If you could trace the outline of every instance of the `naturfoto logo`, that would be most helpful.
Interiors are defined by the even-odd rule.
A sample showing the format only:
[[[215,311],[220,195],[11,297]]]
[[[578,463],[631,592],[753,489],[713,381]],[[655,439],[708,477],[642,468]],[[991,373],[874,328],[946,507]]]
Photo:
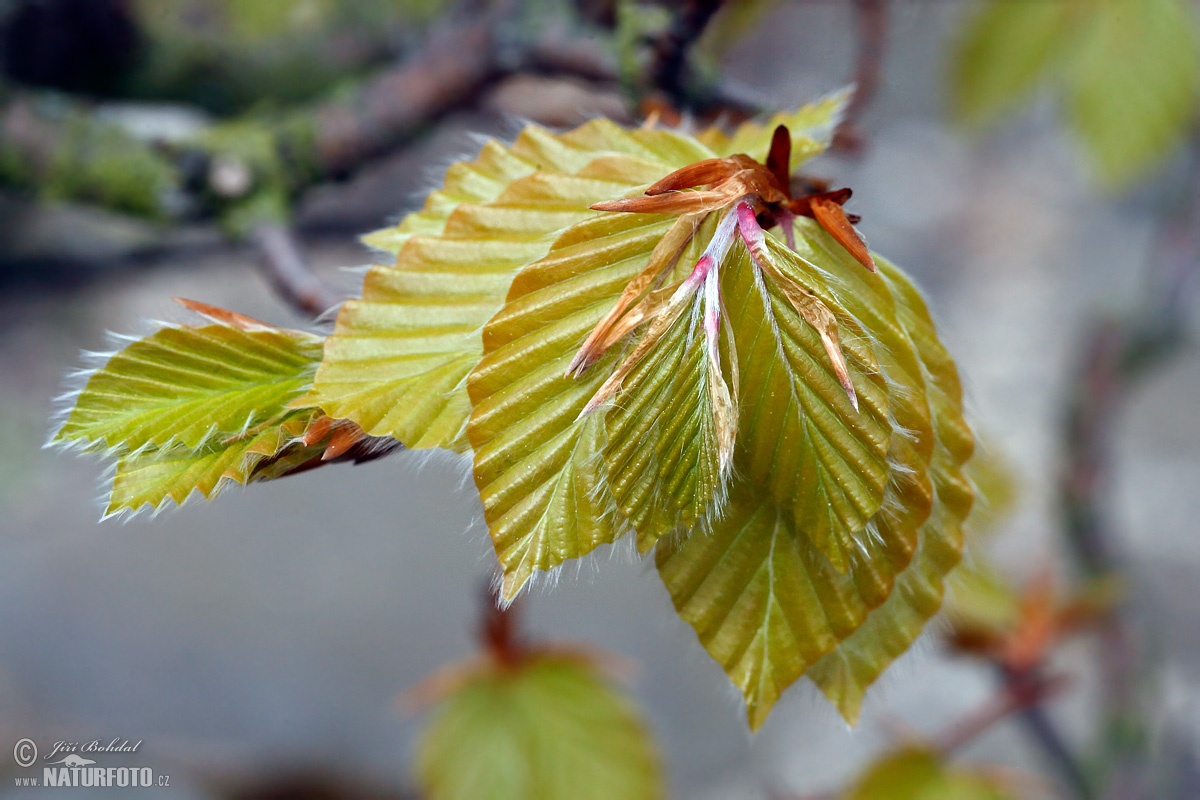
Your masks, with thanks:
[[[27,775],[15,777],[17,787],[162,787],[170,786],[169,776],[155,774],[152,768],[143,766],[99,766],[96,759],[88,756],[137,753],[143,741],[117,737],[107,740],[71,741],[61,740],[54,742],[40,759],[38,746],[30,739],[21,739],[14,748],[14,759],[19,767],[28,768],[42,762],[41,776]]]

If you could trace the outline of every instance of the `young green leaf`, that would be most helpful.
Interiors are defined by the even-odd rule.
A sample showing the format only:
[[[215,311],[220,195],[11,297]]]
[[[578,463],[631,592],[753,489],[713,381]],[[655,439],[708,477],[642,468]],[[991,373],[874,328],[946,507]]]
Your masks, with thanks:
[[[209,496],[226,483],[270,479],[336,458],[371,458],[381,436],[412,446],[473,450],[474,473],[509,600],[534,576],[633,531],[642,552],[655,548],[659,573],[679,612],[744,694],[751,726],[759,727],[782,692],[808,670],[849,719],[868,685],[909,644],[940,602],[943,576],[957,560],[971,488],[960,472],[973,440],[962,418],[956,374],[914,289],[895,268],[870,254],[844,205],[852,193],[814,180],[793,182],[787,167],[819,151],[837,118],[840,98],[781,117],[799,130],[748,124],[732,136],[708,131],[695,140],[670,130],[624,130],[603,120],[560,135],[530,126],[510,149],[490,143],[474,163],[455,166],[423,210],[371,241],[396,253],[395,265],[370,270],[361,300],[345,304],[313,378],[320,340],[210,309],[211,327],[168,331],[132,345],[89,382],[60,437],[120,455],[110,511],[180,502],[195,490]]]
[[[662,319],[667,328],[647,357],[640,361],[624,380],[621,402],[613,406],[606,416],[608,443],[606,454],[609,482],[620,509],[639,534],[639,550],[646,552],[662,533],[679,527],[687,531],[706,520],[710,512],[719,513],[727,491],[729,461],[722,465],[721,416],[713,396],[719,396],[727,407],[731,403],[719,366],[711,363],[699,342],[704,336],[700,296],[695,296],[682,307],[680,319]]]
[[[863,625],[806,673],[851,724],[857,721],[866,690],[898,656],[906,652],[942,604],[946,577],[958,564],[963,548],[962,524],[973,506],[973,489],[963,470],[973,451],[973,435],[962,419],[961,390],[955,366],[938,340],[926,305],[915,288],[898,269],[879,258],[880,272],[896,299],[899,319],[918,349],[934,421],[936,438],[930,466],[934,494],[932,512],[921,529],[914,558],[899,576],[889,597],[869,615]]]
[[[578,222],[558,238],[547,255],[518,272],[504,308],[484,328],[484,357],[469,379],[473,413],[468,428],[486,517],[505,573],[504,593],[510,598],[529,577],[633,529],[643,551],[657,544],[658,570],[679,611],[744,694],[752,727],[760,725],[783,690],[847,639],[888,599],[917,551],[927,519],[948,525],[956,512],[937,505],[936,481],[949,492],[960,461],[932,470],[937,447],[958,453],[959,441],[937,442],[967,432],[958,405],[940,399],[942,372],[957,386],[952,363],[917,340],[935,336],[926,319],[915,323],[905,288],[858,251],[862,238],[815,218],[799,218],[813,199],[828,196],[840,209],[848,189],[793,197],[780,176],[789,139],[782,128],[771,135],[768,167],[742,155],[675,164],[640,197],[625,196],[593,205],[612,214]],[[927,546],[913,578],[939,587],[921,597],[914,624],[905,605],[893,613],[906,628],[871,665],[881,669],[940,603],[940,580],[958,558],[960,544],[953,532]],[[609,158],[584,169],[644,178],[652,163]],[[783,236],[763,235],[758,216],[784,225]],[[875,677],[860,668],[851,676],[864,687]],[[682,215],[677,222],[653,212]]]
[[[536,570],[548,570],[614,539],[622,530],[607,483],[601,453],[604,440],[603,415],[579,416],[604,379],[613,356],[602,360],[582,381],[565,374],[580,342],[624,285],[644,267],[654,246],[670,227],[670,221],[630,216],[598,217],[570,229],[547,257],[523,269],[514,282],[507,305],[488,324],[483,334],[487,353],[471,376],[469,387],[474,408],[468,430],[475,455],[475,473],[492,539],[504,573],[504,595],[511,599]]]
[[[281,410],[282,418],[272,421],[257,431],[210,441],[193,450],[177,448],[143,450],[120,458],[117,463],[105,516],[148,507],[157,509],[169,500],[180,506],[195,490],[207,499],[213,497],[225,483],[232,482],[244,485],[249,483],[259,462],[273,458],[301,436],[315,412],[311,409],[288,412]],[[313,454],[319,457],[320,449]]]
[[[742,404],[746,410],[741,426],[741,465],[749,478],[769,487],[777,503],[792,510],[796,524],[841,570],[847,567],[852,535],[862,531],[881,505],[890,469],[887,460],[891,429],[888,419],[888,393],[869,337],[863,337],[850,319],[843,320],[851,332],[849,360],[861,406],[855,412],[835,373],[819,333],[800,316],[777,285],[750,268],[748,255],[741,257],[727,273],[727,299],[740,363]],[[782,271],[798,265],[797,257],[771,237],[763,255]]]
[[[612,798],[651,800],[665,796],[658,754],[645,726],[630,701],[600,680],[586,664],[548,654],[510,667],[490,667],[477,672],[440,704],[419,746],[415,770],[424,795],[433,800],[474,800],[487,797],[496,800],[608,800]]]
[[[791,135],[791,156],[789,160],[789,174],[794,171],[805,161],[823,152],[829,145],[833,134],[842,117],[842,113],[852,94],[853,88],[847,87],[793,111],[779,112],[765,122],[752,120],[742,123],[733,134],[726,134],[719,128],[714,127],[698,133],[697,139],[720,155],[746,154],[765,163],[774,131],[781,125],[787,127]]]
[[[1011,2],[1000,0],[986,5],[972,18],[959,43],[955,61],[952,85],[952,107],[957,117],[969,125],[980,127],[994,123],[1024,100],[1050,72],[1055,62],[1070,59],[1074,35],[1083,21],[1071,2]]]
[[[220,323],[195,328],[169,327],[125,347],[90,377],[53,441],[86,450],[122,455],[148,449],[174,449],[195,450],[216,439],[240,434],[271,418],[299,396],[309,384],[321,351],[321,338],[311,334],[260,326],[243,327]]]
[[[470,410],[465,378],[483,355],[482,327],[501,308],[516,271],[546,254],[564,227],[596,215],[586,207],[597,197],[620,194],[660,173],[663,165],[708,153],[690,139],[664,131],[627,131],[606,120],[598,120],[561,136],[530,125],[509,149],[489,144],[475,163],[451,167],[444,189],[432,196],[424,211],[405,220],[393,234],[370,240],[382,246],[399,248],[394,266],[375,266],[367,275],[361,299],[343,305],[307,402],[334,417],[352,419],[371,435],[395,437],[410,448],[444,447],[461,452],[468,448],[464,427]]]
[[[855,720],[861,693],[898,652],[903,652],[941,601],[941,577],[957,563],[962,543],[950,531],[948,547],[940,538],[926,546],[923,559],[905,568],[918,545],[918,530],[927,539],[944,535],[938,526],[947,519],[934,503],[934,490],[927,473],[932,467],[934,433],[926,398],[924,373],[915,366],[916,377],[900,367],[896,351],[919,349],[915,335],[910,339],[889,294],[888,264],[880,259],[884,271],[873,290],[860,286],[848,306],[871,324],[864,331],[886,330],[880,339],[894,343],[883,351],[880,369],[913,382],[908,391],[894,393],[892,406],[897,428],[892,430],[888,460],[891,470],[878,511],[864,526],[870,533],[855,538],[847,534],[846,561],[835,560],[813,533],[817,529],[808,517],[791,514],[778,520],[788,501],[751,525],[732,515],[714,527],[713,536],[692,535],[689,539],[659,545],[659,572],[681,615],[696,628],[702,642],[744,693],[751,727],[761,725],[780,692],[808,670],[849,720]],[[857,280],[877,281],[866,271],[839,271],[833,255],[823,250],[829,239],[815,224],[797,222],[798,249],[829,266],[830,285],[820,291],[831,302]],[[890,331],[869,308],[872,302],[897,315]],[[910,592],[936,582],[938,592],[914,598]],[[918,603],[919,623],[908,622],[909,601]],[[913,326],[915,332],[928,337],[933,328]],[[947,415],[946,424],[961,424],[961,417]],[[951,363],[946,380],[958,385]],[[805,594],[797,595],[797,585],[808,587]],[[748,466],[741,473],[753,476]]]
[[[838,572],[796,527],[791,512],[780,508],[762,487],[743,480],[732,486],[725,515],[713,522],[711,531],[661,539],[655,552],[659,574],[671,595],[677,611],[696,631],[702,645],[725,670],[746,699],[748,721],[753,730],[761,726],[779,696],[813,664],[859,627],[870,609],[855,585],[855,575]]]
[[[156,511],[170,501],[181,505],[194,491],[209,499],[230,483],[242,484],[274,478],[334,460],[368,460],[391,450],[396,443],[369,439],[353,423],[333,421],[315,409],[294,404],[310,381],[320,354],[321,337],[298,331],[277,329],[238,314],[192,301],[179,301],[211,322],[199,327],[169,327],[129,345],[92,374],[53,442],[117,457],[105,517],[148,507]]]

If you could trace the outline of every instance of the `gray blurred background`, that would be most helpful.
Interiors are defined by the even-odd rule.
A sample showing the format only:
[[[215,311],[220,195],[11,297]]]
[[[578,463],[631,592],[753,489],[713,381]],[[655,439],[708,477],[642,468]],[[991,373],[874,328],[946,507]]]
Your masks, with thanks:
[[[143,739],[139,761],[173,777],[172,797],[207,797],[292,774],[323,775],[381,792],[410,788],[407,763],[422,718],[398,711],[395,696],[439,666],[472,653],[480,589],[494,567],[478,500],[463,462],[448,456],[402,453],[365,466],[329,468],[125,521],[98,522],[105,476],[98,462],[42,449],[64,373],[80,365],[79,350],[109,350],[107,332],[145,333],[153,320],[185,318],[169,297],[195,298],[282,325],[307,325],[263,279],[254,250],[193,226],[165,241],[153,227],[74,206],[34,204],[12,193],[0,196],[4,281],[0,288],[0,740]],[[896,2],[890,9],[882,83],[859,125],[866,147],[858,157],[822,157],[811,169],[855,190],[852,206],[872,247],[908,269],[923,288],[965,378],[973,420],[1018,475],[1020,493],[1014,513],[990,541],[998,564],[1019,577],[1047,563],[1068,566],[1054,492],[1061,461],[1063,401],[1089,319],[1136,312],[1167,215],[1198,188],[1176,176],[1195,174],[1185,155],[1176,155],[1153,183],[1118,196],[1098,192],[1049,95],[985,138],[969,139],[946,120],[946,65],[968,3]],[[836,788],[906,728],[932,733],[989,697],[994,683],[985,666],[949,655],[929,636],[889,671],[869,696],[861,724],[851,732],[809,684],[790,690],[759,735],[748,735],[737,695],[674,611],[651,566],[623,546],[602,550],[532,588],[526,606],[529,629],[537,637],[589,642],[639,663],[632,687],[664,749],[674,797],[755,798]],[[1154,735],[1167,745],[1200,736],[1200,355],[1184,348],[1138,384],[1117,418],[1109,512],[1119,548],[1130,566],[1129,597],[1154,623]],[[547,105],[579,119],[622,104],[619,94],[546,78],[508,78],[369,166],[355,180],[310,191],[296,212],[304,253],[329,284],[352,294],[373,255],[353,238],[413,208],[452,159],[474,153],[477,133],[510,136],[519,117],[539,115]],[[781,3],[722,55],[723,77],[780,107],[792,107],[845,84],[854,69],[855,24],[849,3]],[[1050,707],[1071,741],[1084,741],[1096,728],[1095,644],[1084,638],[1060,654],[1076,681]],[[1004,723],[974,742],[964,756],[1045,774],[1051,771],[1016,723]],[[1187,323],[1193,339],[1200,326],[1194,303]],[[32,793],[0,783],[0,796]]]

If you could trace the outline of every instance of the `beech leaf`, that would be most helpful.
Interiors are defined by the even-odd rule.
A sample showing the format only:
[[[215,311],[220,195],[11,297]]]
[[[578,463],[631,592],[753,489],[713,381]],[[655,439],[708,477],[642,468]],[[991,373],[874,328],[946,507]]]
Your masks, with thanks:
[[[653,800],[666,796],[657,750],[633,704],[595,675],[590,666],[573,660],[546,655],[509,667],[491,667],[477,672],[440,704],[418,747],[415,770],[424,795],[432,800],[474,800],[485,797],[497,800],[608,800],[614,798]]]
[[[908,279],[890,263],[880,258],[880,272],[896,299],[899,318],[916,346],[926,380],[936,436],[930,466],[934,502],[928,520],[921,526],[914,558],[896,580],[893,590],[881,606],[872,611],[862,626],[808,671],[808,675],[850,723],[857,721],[866,690],[897,657],[906,652],[942,604],[947,574],[958,564],[963,548],[963,523],[973,506],[972,486],[963,470],[973,452],[973,435],[962,419],[961,387],[952,361],[938,340],[925,303]]]
[[[509,149],[490,142],[475,162],[451,166],[444,187],[431,195],[423,211],[404,220],[396,229],[368,237],[368,243],[397,252],[394,265],[373,267],[366,277],[361,298],[343,305],[306,403],[317,406],[333,417],[352,419],[369,434],[396,438],[412,449],[443,447],[462,452],[468,448],[465,426],[471,407],[465,379],[483,355],[482,328],[502,306],[517,270],[545,255],[564,228],[597,214],[587,206],[598,197],[618,195],[662,172],[662,165],[709,154],[699,144],[666,131],[628,131],[607,120],[596,120],[566,134],[555,134],[533,125],[525,129]]]
[[[996,121],[1044,83],[1062,92],[1067,122],[1085,150],[1099,178],[1113,187],[1125,186],[1162,162],[1181,143],[1200,112],[1200,35],[1194,5],[1184,0],[1113,0],[1092,4],[1061,2],[1017,2],[990,0],[970,23],[957,55],[952,89],[956,110],[964,121],[980,126]]]
[[[288,471],[283,466],[322,457],[329,442],[325,434],[306,444],[305,436],[320,415],[315,409],[293,406],[311,380],[320,354],[321,338],[304,332],[272,328],[247,317],[192,301],[180,301],[212,322],[198,327],[171,326],[127,345],[91,375],[52,442],[106,454],[117,459],[105,517],[146,507],[157,509],[169,500],[181,505],[194,491],[210,498],[229,482],[244,484]]]
[[[165,449],[175,447],[194,450],[216,437],[239,433],[266,419],[303,392],[310,380],[320,355],[321,337],[301,332],[266,328],[247,330],[227,324],[215,324],[194,328],[170,326],[125,347],[91,375],[52,441],[87,450],[122,454],[146,448]]]
[[[876,761],[843,796],[841,800],[873,800],[886,797],[892,800],[1008,800],[1017,796],[1010,786],[999,778],[983,771],[956,767],[947,763],[945,757],[932,750],[918,746],[909,746]]]

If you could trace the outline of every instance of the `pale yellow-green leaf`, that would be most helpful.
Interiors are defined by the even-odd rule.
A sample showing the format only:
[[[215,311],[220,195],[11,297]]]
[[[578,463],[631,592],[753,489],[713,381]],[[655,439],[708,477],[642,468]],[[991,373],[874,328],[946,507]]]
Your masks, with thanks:
[[[580,413],[614,366],[615,351],[600,361],[581,379],[564,376],[567,367],[583,339],[628,283],[646,264],[653,247],[673,223],[668,219],[638,215],[605,215],[571,228],[547,257],[524,268],[514,281],[508,302],[484,330],[486,354],[470,378],[470,395],[474,406],[468,431],[475,454],[475,475],[493,543],[504,572],[504,596],[513,597],[535,571],[550,569],[616,538],[623,528],[605,478],[601,450],[605,420],[599,411],[579,420]]]
[[[270,476],[257,470],[260,465],[319,457],[324,446],[308,447],[298,442],[318,412],[291,405],[310,381],[320,354],[321,338],[303,332],[275,329],[229,312],[195,309],[215,323],[196,327],[169,327],[128,345],[91,376],[55,440],[104,452],[117,458],[105,516],[184,502],[194,491],[209,498],[229,483],[245,483]]]
[[[295,331],[261,328],[246,330],[220,323],[193,328],[171,326],[125,347],[90,377],[54,441],[92,450],[101,450],[118,455],[146,449],[196,449],[215,438],[238,434],[278,414],[278,410],[300,395],[309,383],[320,355],[321,337]]]
[[[294,450],[305,460],[319,456],[323,448],[304,446],[296,441],[314,414],[312,408],[289,411],[278,409],[281,416],[252,433],[207,442],[198,449],[145,450],[121,458],[117,461],[105,517],[144,508],[159,509],[169,500],[180,506],[194,491],[210,500],[227,484],[234,483],[244,485],[260,477],[255,470],[259,463],[279,455],[286,449]]]
[[[892,431],[888,418],[888,392],[870,341],[856,329],[845,337],[848,363],[860,400],[860,410],[855,411],[836,377],[818,333],[799,316],[772,281],[757,273],[743,247],[726,272],[724,287],[741,375],[740,468],[753,480],[768,487],[777,503],[793,512],[796,526],[841,569],[846,569],[852,535],[862,530],[881,505],[889,474],[888,449]],[[768,250],[775,264],[798,267],[798,259],[785,248],[775,248],[774,237],[768,237]]]
[[[905,275],[884,259],[876,259],[881,273],[897,302],[898,318],[916,346],[926,382],[936,437],[930,467],[934,494],[932,512],[921,528],[915,556],[897,579],[890,595],[851,636],[809,670],[808,675],[851,724],[857,721],[866,690],[898,656],[906,652],[941,605],[947,576],[958,564],[963,548],[962,525],[972,508],[973,490],[963,467],[973,453],[973,435],[962,417],[961,388],[955,366],[940,342],[924,301]]]
[[[473,162],[457,161],[447,171],[442,188],[435,190],[428,195],[422,210],[408,215],[398,224],[364,236],[363,242],[375,248],[396,255],[412,235],[439,235],[444,229],[446,221],[456,206],[465,203],[487,203],[493,201],[514,181],[535,171],[535,163],[516,154],[494,140],[489,140],[482,148],[479,156]]]
[[[875,762],[842,797],[843,800],[1010,800],[1017,796],[1004,781],[981,770],[956,767],[946,762],[945,757],[935,751],[918,746],[910,746],[888,755]]]
[[[483,355],[481,332],[488,319],[500,310],[516,271],[546,254],[564,228],[598,214],[586,207],[599,199],[620,196],[710,152],[692,140],[670,131],[627,131],[608,120],[596,120],[563,135],[534,126],[527,127],[509,149],[490,143],[475,162],[450,168],[444,188],[431,196],[424,210],[369,241],[378,247],[398,250],[394,265],[373,267],[366,278],[361,299],[344,304],[307,400],[333,417],[353,419],[369,434],[394,437],[410,448],[446,447],[461,452],[468,447],[464,426],[470,410],[465,378]]]
[[[713,513],[719,513],[726,490],[726,478],[720,471],[717,423],[709,383],[725,379],[711,373],[705,349],[701,297],[698,293],[646,358],[630,373],[607,415],[608,446],[605,455],[611,489],[621,511],[637,531],[639,551],[646,552],[659,537],[675,529],[690,530]]]
[[[728,471],[721,468],[722,432],[733,399],[726,376],[731,369],[726,351],[723,365],[710,362],[702,322],[703,306],[702,289],[697,289],[663,337],[624,379],[623,386],[605,409],[607,438],[605,457],[612,494],[622,513],[636,531],[639,551],[647,552],[660,537],[676,529],[687,530],[705,522],[709,513],[719,513],[724,502]],[[713,214],[699,226],[681,252],[665,283],[688,276],[702,253],[704,245],[717,225]],[[631,340],[640,342],[653,325],[649,324]],[[663,322],[671,319],[664,302]]]
[[[688,536],[662,538],[655,551],[658,570],[680,616],[694,628],[702,645],[724,669],[745,698],[750,728],[759,729],[779,696],[813,664],[859,627],[869,610],[856,584],[854,572],[844,573],[834,569],[795,526],[791,512],[779,508],[764,489],[744,479],[731,487],[727,510],[721,518],[712,520],[711,531],[694,531]]]
[[[633,703],[598,678],[589,667],[575,661],[544,656],[508,669],[494,668],[480,671],[440,704],[420,742],[414,768],[424,796],[432,800],[612,800],[655,800],[666,795],[658,752]]]
[[[961,522],[971,502],[970,486],[962,479],[960,467],[970,453],[973,439],[961,416],[960,391],[953,364],[939,343],[923,302],[907,280],[882,258],[881,274],[873,277],[813,224],[797,222],[799,258],[775,251],[783,245],[768,238],[776,262],[833,308],[839,308],[858,342],[874,341],[880,353],[878,369],[887,379],[891,414],[882,501],[857,538],[836,523],[831,526],[846,538],[845,561],[830,560],[827,541],[811,536],[810,516],[788,513],[806,486],[800,483],[792,493],[776,490],[770,519],[761,515],[753,525],[727,519],[730,529],[715,525],[712,538],[693,533],[688,540],[659,544],[660,573],[682,616],[695,627],[704,645],[745,694],[752,727],[760,724],[783,689],[808,670],[849,720],[856,719],[863,692],[889,662],[906,649],[941,603],[943,577],[958,561],[961,550]],[[738,285],[753,280],[734,266],[726,285],[731,320],[750,317],[737,299],[770,297],[770,288]],[[763,457],[764,469],[753,470],[750,445],[740,452],[740,472],[766,489],[796,469],[771,470],[779,456]],[[742,359],[743,406],[758,398],[756,414],[780,412],[779,394],[746,388],[751,352],[739,343]],[[773,569],[781,541],[788,567]],[[776,337],[781,326],[761,326],[760,337]],[[788,435],[763,436],[763,444],[789,441]],[[812,589],[808,597],[794,595],[800,580]],[[787,305],[776,303],[777,314],[786,319]],[[754,424],[752,415],[744,412],[742,425]],[[853,372],[858,378],[864,366],[860,357]],[[860,391],[862,406],[868,409],[870,397]],[[830,605],[841,611],[840,619],[829,615]],[[919,541],[924,547],[909,567]],[[744,594],[730,591],[736,584],[745,587]],[[812,342],[809,350],[820,353],[820,343]],[[740,485],[739,498],[753,490]],[[804,331],[793,323],[797,338]],[[942,494],[935,504],[935,486]]]

